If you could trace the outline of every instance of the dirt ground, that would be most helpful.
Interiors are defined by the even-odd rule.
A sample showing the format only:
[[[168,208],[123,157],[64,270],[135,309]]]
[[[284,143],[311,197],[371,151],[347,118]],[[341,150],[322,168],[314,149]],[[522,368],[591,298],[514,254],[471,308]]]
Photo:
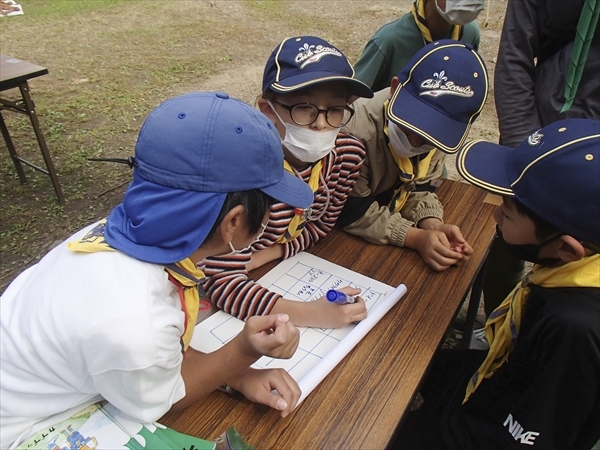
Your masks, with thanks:
[[[408,11],[412,2],[407,0],[377,1],[339,0],[341,1],[317,2],[305,1],[289,2],[291,9],[299,15],[311,10],[306,5],[328,4],[327,10],[322,10],[321,20],[331,21],[332,28],[347,25],[348,34],[345,41],[331,39],[354,63],[358,58],[366,42],[378,28]],[[264,60],[254,60],[209,77],[199,86],[199,90],[221,89],[248,102],[253,103],[260,88],[260,83],[264,66]],[[490,14],[483,10],[478,19],[481,30],[481,44],[479,50],[487,65],[490,81],[492,81],[506,4],[502,1],[494,1],[490,7]],[[499,136],[493,96],[493,83],[491,83],[488,100],[482,114],[474,125],[469,137],[475,139],[497,140]],[[221,7],[227,8],[228,14],[241,11],[229,2],[214,2]],[[450,170],[449,178],[459,180],[451,160],[448,165]],[[256,54],[251,48],[258,43],[250,43],[243,48],[250,54]],[[339,28],[336,34],[340,33]]]
[[[56,242],[64,239],[75,230],[104,216],[119,202],[130,176],[126,170],[120,177],[104,176],[103,171],[116,171],[103,165],[83,166],[81,170],[71,170],[60,151],[76,133],[67,127],[77,127],[82,107],[80,101],[65,111],[60,123],[65,129],[55,126],[56,116],[46,104],[51,104],[59,94],[67,97],[77,90],[94,88],[93,95],[99,98],[117,82],[126,85],[131,93],[140,84],[146,68],[141,63],[129,72],[133,63],[118,62],[117,67],[107,67],[111,75],[103,79],[100,71],[93,76],[88,73],[89,64],[102,68],[116,58],[133,60],[141,54],[154,64],[194,53],[211,56],[212,63],[200,66],[187,77],[174,78],[174,82],[153,86],[149,81],[144,96],[128,101],[122,117],[128,117],[122,132],[101,136],[101,143],[93,154],[82,152],[81,161],[90,156],[126,157],[132,154],[136,136],[143,119],[153,106],[172,96],[195,90],[220,90],[253,104],[260,90],[263,67],[272,49],[285,37],[304,34],[319,35],[339,47],[353,63],[357,60],[367,40],[381,26],[410,10],[411,0],[366,1],[358,0],[307,1],[179,0],[175,2],[138,1],[122,3],[121,11],[109,11],[99,15],[88,13],[69,18],[51,19],[36,31],[17,23],[0,23],[1,51],[52,68],[49,75],[31,83],[43,130],[49,130],[51,148],[67,199],[65,207],[56,207],[49,181],[42,177],[36,183],[19,186],[3,142],[0,157],[2,173],[2,213],[0,223],[0,292],[26,267],[37,262]],[[485,60],[492,80],[506,2],[500,0],[488,1],[478,20],[481,28],[480,52]],[[496,141],[498,136],[492,84],[485,108],[472,129],[470,137]],[[85,110],[86,120],[82,127],[99,126],[108,119],[105,108]],[[102,33],[116,36],[113,41],[98,45],[95,27],[102,28]],[[60,212],[41,217],[33,216],[35,208],[40,208],[40,197],[46,208]],[[458,179],[452,161],[448,161],[449,178]],[[135,27],[144,27],[144,35],[131,37]],[[80,194],[94,188],[98,191],[95,196]],[[30,239],[26,250],[18,244],[24,239]],[[20,40],[10,39],[10,35],[20,33]],[[22,0],[26,16],[29,2]],[[19,209],[6,208],[19,202]],[[59,45],[56,41],[58,35],[64,41]]]

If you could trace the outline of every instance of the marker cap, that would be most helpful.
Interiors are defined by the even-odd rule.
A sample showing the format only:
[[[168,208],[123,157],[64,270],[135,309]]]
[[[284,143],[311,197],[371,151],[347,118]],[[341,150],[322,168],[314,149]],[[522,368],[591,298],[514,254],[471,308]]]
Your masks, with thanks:
[[[326,297],[329,302],[337,303],[339,304],[354,303],[354,297],[347,295],[344,293],[340,291],[334,290],[330,290],[326,292]]]

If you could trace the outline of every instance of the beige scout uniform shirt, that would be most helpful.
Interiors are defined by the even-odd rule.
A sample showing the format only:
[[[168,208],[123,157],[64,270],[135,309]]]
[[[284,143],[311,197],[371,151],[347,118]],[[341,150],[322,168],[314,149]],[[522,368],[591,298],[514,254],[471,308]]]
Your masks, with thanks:
[[[343,131],[360,139],[366,146],[366,157],[358,179],[350,196],[355,197],[375,197],[398,186],[400,172],[388,146],[388,139],[383,130],[387,121],[384,110],[384,103],[390,96],[390,90],[387,88],[376,93],[373,99],[359,99],[351,105],[357,113]],[[436,195],[426,191],[415,191],[410,194],[406,202],[399,212],[392,213],[387,205],[383,206],[374,201],[362,217],[344,228],[348,232],[362,237],[367,241],[378,244],[391,244],[402,246],[409,228],[416,225],[422,219],[430,217],[443,218],[443,208]],[[424,184],[440,177],[443,169],[445,154],[436,150],[427,173],[417,179],[417,184]]]

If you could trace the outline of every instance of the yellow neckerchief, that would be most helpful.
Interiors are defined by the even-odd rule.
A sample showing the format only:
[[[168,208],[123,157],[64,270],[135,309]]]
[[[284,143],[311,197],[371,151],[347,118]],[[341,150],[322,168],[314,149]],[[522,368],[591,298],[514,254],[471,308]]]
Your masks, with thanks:
[[[282,244],[292,240],[299,236],[304,228],[307,220],[311,213],[310,207],[304,210],[300,208],[294,208],[295,215],[290,222],[284,234],[277,239],[276,243]],[[308,183],[314,194],[316,192],[319,186],[319,179],[323,164],[323,160],[321,159],[313,166]],[[295,172],[289,163],[284,159],[284,169],[295,176]]]
[[[501,365],[506,361],[520,330],[523,309],[530,291],[528,284],[533,284],[547,288],[570,287],[600,287],[600,255],[596,254],[585,258],[556,267],[548,267],[537,265],[525,278],[508,296],[498,308],[494,310],[486,324],[485,331],[490,347],[487,357],[469,382],[463,404],[467,401],[470,396],[477,388],[484,378],[490,378]]]
[[[426,157],[418,161],[415,173],[415,165],[410,158],[399,157],[393,149],[389,140],[389,131],[387,121],[385,121],[383,129],[386,136],[388,136],[388,147],[399,169],[399,177],[402,184],[394,193],[390,202],[390,208],[392,213],[399,211],[405,204],[417,181],[422,178],[427,172],[436,149],[431,150]],[[384,110],[386,112],[389,100],[384,103]]]
[[[421,33],[423,38],[427,44],[433,42],[433,38],[428,26],[426,19],[425,8],[425,0],[416,0],[411,7],[411,12],[416,23]],[[462,36],[462,31],[463,27],[459,25],[453,25],[451,32],[450,39],[456,40],[460,40]]]
[[[196,267],[196,265],[188,258],[177,263],[164,266],[169,275],[169,279],[178,289],[182,309],[185,313],[184,326],[184,332],[181,338],[184,354],[187,349],[191,340],[200,308],[200,304],[203,303],[202,309],[205,309],[205,302],[200,302],[198,284],[205,276],[204,272]],[[67,244],[69,250],[76,252],[83,252],[92,253],[104,251],[117,251],[108,244],[104,238],[106,219],[103,219],[79,241],[74,241]]]

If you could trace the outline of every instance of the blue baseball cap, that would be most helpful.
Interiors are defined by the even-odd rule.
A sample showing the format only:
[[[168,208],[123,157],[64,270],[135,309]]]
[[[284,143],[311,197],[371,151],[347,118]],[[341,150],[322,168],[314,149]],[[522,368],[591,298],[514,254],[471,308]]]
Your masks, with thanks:
[[[399,84],[392,96],[387,109],[387,116],[394,123],[418,135],[443,152],[451,154],[456,153],[465,140],[472,124],[481,112],[486,102],[488,90],[488,75],[484,62],[470,44],[449,40],[441,40],[429,44],[418,51],[398,75]]]
[[[212,92],[199,92],[182,95],[166,101],[151,112],[140,130],[135,149],[133,180],[126,192],[122,203],[113,209],[108,218],[105,230],[106,241],[113,247],[139,260],[160,264],[169,264],[186,258],[199,248],[216,221],[228,193],[259,189],[270,196],[293,207],[306,208],[311,205],[314,199],[312,191],[306,183],[284,170],[280,136],[269,119],[253,107],[224,93]]]
[[[373,93],[367,85],[354,78],[354,69],[342,52],[334,46],[320,38],[312,36],[300,36],[286,39],[279,44],[270,55],[263,74],[263,92],[271,91],[284,94],[292,92],[321,83],[332,81],[341,81],[345,83],[351,96],[373,98]]]
[[[457,155],[456,164],[459,173],[469,182],[491,192],[507,197],[515,198],[533,212],[558,230],[586,242],[600,245],[600,121],[585,119],[568,119],[555,122],[533,133],[515,149],[479,140],[467,143]]]

